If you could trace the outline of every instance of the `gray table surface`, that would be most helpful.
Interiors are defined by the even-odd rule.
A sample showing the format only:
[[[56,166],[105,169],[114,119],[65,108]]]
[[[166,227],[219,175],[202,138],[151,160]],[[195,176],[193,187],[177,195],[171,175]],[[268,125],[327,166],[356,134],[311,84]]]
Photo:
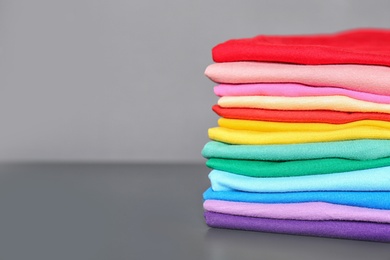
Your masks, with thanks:
[[[390,244],[370,242],[253,232],[232,230],[210,229],[204,224],[202,205],[202,192],[210,185],[207,177],[208,169],[203,165],[73,164],[1,164],[0,169],[0,260],[17,259],[49,259],[53,260],[70,259],[204,259],[326,259],[390,259]]]

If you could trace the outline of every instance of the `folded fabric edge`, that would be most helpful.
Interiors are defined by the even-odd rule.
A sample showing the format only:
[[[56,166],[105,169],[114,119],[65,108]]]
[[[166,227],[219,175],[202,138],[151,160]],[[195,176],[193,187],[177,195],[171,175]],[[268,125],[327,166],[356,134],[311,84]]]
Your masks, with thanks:
[[[204,216],[207,225],[211,227],[218,228],[233,229],[264,232],[271,233],[276,233],[300,235],[326,237],[373,241],[382,242],[390,242],[390,225],[388,224],[366,222],[344,221],[316,221],[294,220],[286,220],[263,218],[247,217],[224,214],[205,211]]]
[[[204,200],[203,207],[205,211],[241,216],[280,219],[311,220],[337,220],[356,221],[382,223],[390,223],[390,210],[376,209],[355,206],[335,204],[324,202],[308,202],[286,203],[257,203],[241,202],[216,200],[210,199],[212,200]]]

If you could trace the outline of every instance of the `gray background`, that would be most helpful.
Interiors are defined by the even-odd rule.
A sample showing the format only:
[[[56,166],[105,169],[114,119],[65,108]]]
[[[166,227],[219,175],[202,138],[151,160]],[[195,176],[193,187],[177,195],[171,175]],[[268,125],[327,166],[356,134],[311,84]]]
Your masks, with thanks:
[[[177,0],[155,1],[16,0],[0,1],[0,260],[87,259],[95,260],[150,259],[208,259],[212,260],[247,259],[389,259],[390,249],[389,244],[358,241],[215,229],[209,229],[203,220],[202,193],[209,185],[208,171],[199,152],[207,141],[207,128],[215,125],[217,117],[210,110],[217,99],[212,92],[213,83],[203,76],[204,69],[211,63],[211,47],[230,38],[249,37],[259,34],[282,34],[330,32],[357,27],[385,27],[390,25],[390,1],[303,1],[181,1]]]
[[[390,27],[390,1],[329,0],[325,1],[302,0],[298,1],[193,1],[171,0],[164,1],[74,0],[61,1],[45,0],[1,0],[0,8],[0,162],[25,161],[187,162],[204,162],[199,152],[207,140],[207,128],[215,125],[217,118],[210,109],[217,99],[212,92],[213,83],[203,76],[204,69],[211,63],[211,48],[216,44],[231,38],[248,37],[258,34],[286,34],[331,32],[356,27]]]

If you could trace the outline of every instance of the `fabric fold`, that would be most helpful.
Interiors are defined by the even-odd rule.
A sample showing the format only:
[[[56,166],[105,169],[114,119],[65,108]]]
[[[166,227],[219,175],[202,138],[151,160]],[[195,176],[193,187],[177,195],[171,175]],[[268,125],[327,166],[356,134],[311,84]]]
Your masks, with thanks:
[[[359,100],[343,96],[333,96],[299,97],[286,97],[264,96],[245,96],[229,97],[222,97],[218,100],[218,104],[222,107],[234,107],[257,108],[265,109],[286,110],[328,110],[346,112],[363,112],[386,113],[390,113],[390,104],[382,104]]]
[[[215,82],[220,83],[236,84],[257,83],[296,83],[313,86],[326,86],[343,88],[363,92],[384,95],[390,95],[390,67],[361,65],[302,65],[275,63],[259,62],[227,62],[211,64],[207,67],[205,72],[206,76]]]
[[[218,213],[242,216],[278,219],[312,220],[338,220],[359,221],[363,221],[383,223],[390,223],[390,211],[388,210],[373,209],[360,207],[340,205],[322,202],[291,203],[287,204],[274,204],[252,203],[238,202],[215,200],[206,200],[203,204],[204,210]]]
[[[314,123],[294,123],[276,122],[253,120],[246,120],[234,119],[220,118],[218,121],[218,126],[226,128],[240,130],[245,130],[267,132],[281,132],[290,131],[288,132],[297,131],[303,132],[305,131],[314,132],[321,131],[319,132],[353,129],[361,127],[371,127],[386,130],[390,130],[390,122],[377,120],[362,120],[349,123],[341,124]]]
[[[330,34],[294,35],[260,35],[250,38],[232,39],[217,45],[212,49],[212,54],[214,62],[249,61],[266,61],[305,64],[372,64],[390,66],[390,46],[387,44],[390,40],[390,30],[382,29],[356,29]]]
[[[292,203],[315,202],[325,202],[334,204],[347,205],[361,207],[381,209],[390,209],[390,191],[312,191],[290,192],[246,192],[234,190],[224,191],[214,191],[210,186],[203,194],[204,200],[217,200],[256,203],[265,203],[269,204],[276,203]]]
[[[292,220],[249,217],[232,215],[205,211],[204,214],[205,220],[208,226],[218,228],[237,229],[266,232],[316,236],[338,238],[343,238],[361,240],[366,240],[384,242],[390,242],[390,225],[382,223],[351,221],[340,221],[332,220],[326,221]]]
[[[241,107],[243,108],[222,107],[218,105],[214,105],[212,109],[216,114],[222,117],[236,119],[255,120],[266,121],[285,122],[318,123],[323,123],[340,124],[363,120],[375,120],[390,121],[390,114],[386,113],[355,112],[344,112],[328,110],[275,110],[269,109],[247,108]]]
[[[211,182],[211,186],[214,191],[223,191],[236,190],[248,192],[283,192],[306,191],[390,191],[390,167],[378,168],[354,171],[330,174],[316,175],[312,175],[293,177],[256,178],[234,174],[225,171],[213,170],[209,173],[209,178]]]
[[[208,134],[210,139],[221,142],[232,144],[254,145],[271,144],[290,144],[305,143],[320,142],[341,141],[363,139],[390,139],[390,131],[373,127],[357,127],[349,129],[344,129],[333,131],[315,131],[317,132],[309,131],[264,132],[243,130],[238,130],[221,127],[216,127],[208,129]]]
[[[277,161],[286,161],[303,160],[329,158],[341,158],[353,160],[370,160],[388,157],[390,157],[390,140],[381,140],[360,139],[360,140],[330,142],[309,143],[305,143],[281,145],[232,145],[214,141],[207,142],[202,151],[202,155],[206,158],[219,158],[223,159]]]
[[[337,158],[316,159],[287,161],[269,161],[247,160],[211,158],[205,163],[209,168],[245,176],[260,178],[285,177],[300,176],[314,175],[331,174],[368,169],[380,168],[381,167],[390,166],[390,157],[362,161]]]
[[[359,100],[367,101],[377,103],[390,104],[390,96],[374,94],[333,87],[313,87],[300,84],[286,83],[277,84],[279,83],[263,83],[261,84],[221,84],[214,87],[214,93],[218,96],[279,96],[292,97],[315,96],[344,96]]]

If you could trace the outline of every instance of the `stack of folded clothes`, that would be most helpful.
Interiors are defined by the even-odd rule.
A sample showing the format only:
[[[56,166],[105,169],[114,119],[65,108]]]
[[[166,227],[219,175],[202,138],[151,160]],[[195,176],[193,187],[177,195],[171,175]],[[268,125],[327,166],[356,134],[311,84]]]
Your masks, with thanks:
[[[213,110],[221,117],[218,122],[219,127],[209,129],[210,142],[206,144],[202,152],[212,170],[209,175],[211,186],[204,194],[205,222],[212,227],[376,241],[390,242],[390,30],[378,29],[359,29],[335,34],[295,36],[259,36],[252,38],[230,40],[214,47],[212,52],[215,63],[209,66],[205,73],[210,79],[219,84],[214,89],[215,94],[220,97]]]

